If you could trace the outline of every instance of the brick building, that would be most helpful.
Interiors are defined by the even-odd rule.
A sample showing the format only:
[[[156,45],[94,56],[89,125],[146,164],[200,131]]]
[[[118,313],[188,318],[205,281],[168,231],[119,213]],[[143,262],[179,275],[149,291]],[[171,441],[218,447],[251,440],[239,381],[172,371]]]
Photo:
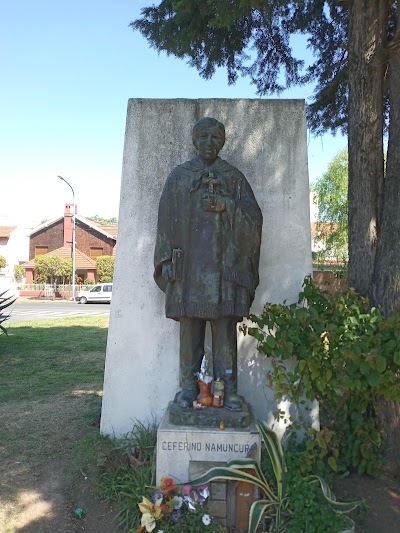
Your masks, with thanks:
[[[98,281],[96,269],[96,258],[100,256],[114,256],[116,249],[117,226],[108,226],[100,225],[79,215],[75,205],[75,237],[76,249],[75,258],[76,274],[81,282],[88,278],[94,282]],[[73,213],[74,204],[66,203],[63,216],[46,222],[37,228],[30,234],[29,253],[29,261],[23,264],[26,274],[26,283],[34,282],[34,258],[40,255],[51,255],[66,258],[72,257]]]

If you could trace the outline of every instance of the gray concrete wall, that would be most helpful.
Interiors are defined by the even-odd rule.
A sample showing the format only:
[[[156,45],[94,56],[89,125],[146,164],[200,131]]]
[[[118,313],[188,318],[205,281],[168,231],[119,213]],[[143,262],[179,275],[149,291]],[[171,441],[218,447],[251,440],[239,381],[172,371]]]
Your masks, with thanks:
[[[131,99],[128,104],[119,217],[119,229],[106,361],[101,428],[102,433],[119,436],[131,430],[135,421],[159,421],[178,388],[178,364],[179,324],[164,317],[164,295],[153,282],[153,259],[159,198],[167,176],[174,167],[196,155],[191,140],[191,127],[202,116],[211,116],[224,123],[226,128],[226,143],[220,155],[243,172],[250,183],[263,213],[264,221],[260,268],[260,282],[251,312],[260,313],[265,302],[295,302],[303,280],[312,270],[305,112],[304,100],[218,99],[191,100],[181,99],[171,100]],[[257,417],[271,422],[276,404],[266,382],[267,362],[256,351],[253,341],[239,333],[239,391],[252,405]]]

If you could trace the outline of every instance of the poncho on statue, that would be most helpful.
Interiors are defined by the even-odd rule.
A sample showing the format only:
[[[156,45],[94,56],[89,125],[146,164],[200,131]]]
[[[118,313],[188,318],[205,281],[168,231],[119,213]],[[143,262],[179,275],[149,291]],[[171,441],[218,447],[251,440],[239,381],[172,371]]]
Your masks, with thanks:
[[[168,177],[160,200],[155,255],[155,270],[154,277],[157,284],[166,295],[166,316],[178,320],[182,317],[208,319],[231,317],[239,321],[248,314],[259,281],[258,272],[262,225],[262,215],[249,183],[240,171],[219,157],[207,167],[200,158],[195,158],[175,168]],[[226,207],[220,213],[202,209],[203,196],[208,193],[223,198]],[[168,284],[163,274],[163,265],[172,263],[172,278]]]

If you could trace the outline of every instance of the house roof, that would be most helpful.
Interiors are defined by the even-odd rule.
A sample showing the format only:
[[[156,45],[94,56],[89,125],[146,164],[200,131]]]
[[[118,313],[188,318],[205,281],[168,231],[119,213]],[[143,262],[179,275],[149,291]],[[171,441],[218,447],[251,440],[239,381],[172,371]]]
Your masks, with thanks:
[[[100,225],[98,225],[102,230],[115,238],[117,237],[118,230],[118,226]]]
[[[96,269],[96,261],[86,255],[80,251],[76,249],[75,252],[75,261],[76,269]],[[67,258],[71,258],[71,247],[62,247],[47,253],[43,255],[50,256],[57,256],[65,259]],[[31,260],[21,265],[24,268],[35,268],[35,260],[31,258]]]
[[[99,225],[92,221],[80,215],[76,214],[75,216],[77,221],[79,221],[109,238],[116,240],[118,227],[116,226],[109,226]],[[29,235],[31,236],[48,227],[58,222],[63,220],[64,216],[62,216],[50,220],[39,226],[32,231]]]
[[[15,230],[17,226],[0,226],[0,238],[9,238],[10,234]]]
[[[329,233],[336,230],[338,226],[338,224],[334,222],[311,222],[311,230],[312,234],[314,237],[318,237],[318,233],[324,232]]]

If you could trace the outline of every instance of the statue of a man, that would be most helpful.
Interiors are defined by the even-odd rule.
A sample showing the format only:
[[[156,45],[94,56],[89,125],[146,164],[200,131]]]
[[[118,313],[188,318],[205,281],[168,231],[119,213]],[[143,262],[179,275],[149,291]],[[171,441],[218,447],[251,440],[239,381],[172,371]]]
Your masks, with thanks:
[[[223,124],[212,118],[202,118],[193,126],[193,142],[199,156],[175,168],[168,177],[162,193],[159,206],[154,278],[157,284],[166,295],[166,317],[180,321],[180,383],[181,389],[176,402],[183,407],[191,407],[198,394],[198,389],[195,373],[199,371],[204,351],[205,328],[207,320],[211,325],[214,379],[221,378],[225,383],[224,406],[229,409],[241,411],[242,400],[237,394],[237,325],[249,312],[259,280],[258,271],[262,224],[262,214],[249,184],[242,172],[217,156],[225,143],[225,129]]]

